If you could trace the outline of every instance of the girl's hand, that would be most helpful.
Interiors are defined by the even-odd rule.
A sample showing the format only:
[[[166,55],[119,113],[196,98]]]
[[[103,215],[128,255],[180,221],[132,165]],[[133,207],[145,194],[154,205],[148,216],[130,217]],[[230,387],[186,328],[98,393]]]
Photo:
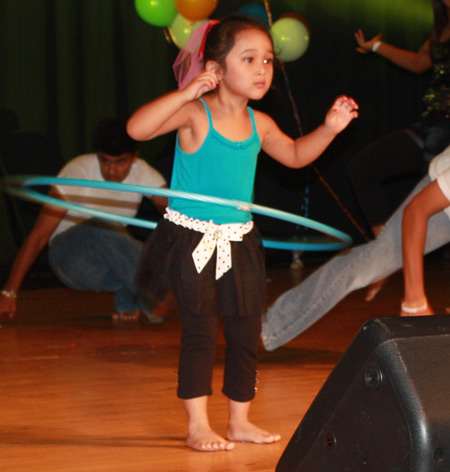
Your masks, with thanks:
[[[14,298],[5,296],[0,294],[0,320],[3,315],[7,315],[10,319],[14,318],[14,316],[16,312],[16,299]]]
[[[375,42],[380,41],[381,41],[382,37],[381,33],[374,37],[370,40],[366,41],[363,31],[360,29],[354,34],[359,47],[356,48],[357,51],[363,54],[367,54],[370,53]]]
[[[350,122],[355,118],[358,117],[358,105],[352,98],[345,96],[339,96],[335,101],[325,117],[325,124],[333,133],[337,134],[347,127]]]
[[[216,73],[212,71],[204,71],[193,79],[185,88],[184,91],[189,97],[190,102],[199,98],[204,94],[210,91],[215,89],[219,83],[219,79]]]

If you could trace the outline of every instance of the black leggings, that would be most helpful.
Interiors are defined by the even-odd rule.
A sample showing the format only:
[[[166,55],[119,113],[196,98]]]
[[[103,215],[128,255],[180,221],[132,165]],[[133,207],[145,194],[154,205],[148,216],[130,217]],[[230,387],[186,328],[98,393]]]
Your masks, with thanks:
[[[258,348],[261,325],[261,316],[266,308],[266,289],[264,253],[259,233],[256,227],[243,237],[243,241],[231,242],[232,268],[219,279],[215,280],[216,252],[199,275],[196,270],[192,256],[193,251],[203,236],[200,232],[190,230],[163,219],[156,230],[145,244],[136,276],[136,283],[139,289],[150,298],[162,298],[167,287],[171,287],[177,301],[182,327],[181,348],[180,352],[178,396],[184,400],[211,394],[211,380],[215,356],[219,323],[222,318],[226,343],[224,384],[223,391],[231,400],[243,402],[250,401],[254,396]]]
[[[184,309],[179,309],[183,328],[182,334],[179,367],[178,386],[178,396],[183,399],[189,399],[212,394],[211,384],[216,348],[219,320],[217,316],[197,316]],[[246,317],[226,316],[222,318],[226,344],[225,359],[224,379],[222,392],[229,398],[235,401],[244,402],[252,400],[255,394],[256,371],[258,360],[258,347],[261,328],[261,320],[260,316]]]
[[[258,348],[261,329],[261,315],[265,308],[265,272],[264,259],[259,240],[259,233],[255,229],[243,237],[243,242],[232,242],[232,268],[218,280],[215,279],[216,253],[198,275],[192,259],[192,246],[180,256],[178,268],[172,275],[172,286],[179,310],[182,328],[178,383],[178,397],[188,399],[211,394],[211,383],[219,325],[221,318],[226,343],[223,393],[232,400],[243,402],[250,401],[255,396],[255,382],[258,357]],[[176,227],[179,237],[184,233],[196,244],[199,235],[194,231]]]

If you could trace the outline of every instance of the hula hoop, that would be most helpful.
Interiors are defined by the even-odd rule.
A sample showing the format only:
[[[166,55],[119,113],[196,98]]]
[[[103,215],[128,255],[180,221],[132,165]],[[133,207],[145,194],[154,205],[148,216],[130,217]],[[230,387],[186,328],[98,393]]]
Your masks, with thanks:
[[[121,191],[160,196],[181,198],[226,206],[270,217],[300,225],[320,232],[332,238],[325,238],[321,236],[308,237],[309,242],[304,239],[264,238],[263,243],[264,247],[273,249],[311,251],[331,251],[343,249],[352,243],[351,237],[345,233],[322,223],[294,214],[268,207],[251,203],[157,187],[151,187],[106,181],[100,181],[42,176],[19,175],[2,178],[2,189],[9,194],[25,199],[37,202],[44,203],[87,214],[100,218],[151,229],[157,227],[157,222],[144,220],[140,218],[123,216],[73,203],[43,194],[29,187],[38,186],[61,185],[88,187]]]

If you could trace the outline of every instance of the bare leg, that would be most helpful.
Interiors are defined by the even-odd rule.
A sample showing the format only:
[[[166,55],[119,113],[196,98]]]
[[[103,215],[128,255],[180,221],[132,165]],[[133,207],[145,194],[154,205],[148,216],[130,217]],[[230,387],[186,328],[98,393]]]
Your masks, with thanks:
[[[281,435],[274,433],[270,433],[256,426],[248,420],[248,414],[251,402],[237,402],[230,399],[229,402],[229,421],[227,434],[228,439],[242,442],[263,443],[273,443],[281,439]]]
[[[402,251],[403,259],[404,291],[404,297],[401,310],[401,316],[414,315],[418,316],[423,315],[433,315],[434,313],[427,301],[425,290],[424,275],[424,262],[423,257],[427,232],[427,227],[429,218],[436,213],[441,211],[449,205],[449,201],[441,190],[437,181],[433,181],[418,194],[415,197],[406,207],[403,214],[402,225]]]
[[[228,451],[234,448],[234,443],[226,440],[214,432],[210,427],[207,412],[207,406],[208,396],[203,396],[195,398],[184,400],[184,404],[188,417],[188,431],[186,445],[195,450],[207,452]]]

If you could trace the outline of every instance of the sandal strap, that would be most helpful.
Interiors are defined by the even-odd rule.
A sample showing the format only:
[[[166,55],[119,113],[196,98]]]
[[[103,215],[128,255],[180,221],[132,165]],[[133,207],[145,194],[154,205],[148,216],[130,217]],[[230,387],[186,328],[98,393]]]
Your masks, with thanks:
[[[403,301],[401,305],[401,310],[406,313],[415,314],[425,311],[427,309],[428,305],[427,301],[425,301],[425,304],[421,306],[417,307],[406,307]]]

